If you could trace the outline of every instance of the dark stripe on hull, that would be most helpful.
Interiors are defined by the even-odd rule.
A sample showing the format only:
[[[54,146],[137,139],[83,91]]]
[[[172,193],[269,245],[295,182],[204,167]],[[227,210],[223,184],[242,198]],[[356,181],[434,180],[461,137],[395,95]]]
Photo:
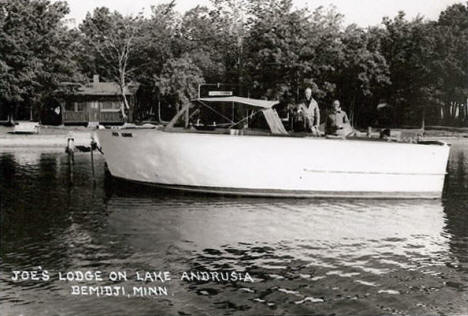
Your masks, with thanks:
[[[441,199],[442,192],[361,192],[354,192],[350,191],[346,192],[334,191],[313,191],[291,190],[265,189],[230,188],[225,188],[198,186],[178,185],[155,183],[128,179],[112,176],[121,181],[125,181],[141,185],[150,186],[164,189],[188,192],[210,194],[237,196],[260,197],[295,198],[342,198],[365,199]]]

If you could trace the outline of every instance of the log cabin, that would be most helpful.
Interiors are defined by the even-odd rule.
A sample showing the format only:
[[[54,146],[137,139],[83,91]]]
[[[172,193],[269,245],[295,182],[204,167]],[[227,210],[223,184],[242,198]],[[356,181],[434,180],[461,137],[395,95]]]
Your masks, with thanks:
[[[95,75],[91,83],[78,86],[75,92],[67,95],[61,100],[63,112],[63,124],[68,125],[85,125],[110,124],[120,124],[124,122],[120,111],[122,102],[122,98],[119,85],[114,82],[103,82],[99,80],[99,76]],[[130,110],[128,114],[128,122],[132,121],[133,112],[135,104],[135,95],[139,85],[137,84],[130,84],[123,90],[126,96],[130,106]]]

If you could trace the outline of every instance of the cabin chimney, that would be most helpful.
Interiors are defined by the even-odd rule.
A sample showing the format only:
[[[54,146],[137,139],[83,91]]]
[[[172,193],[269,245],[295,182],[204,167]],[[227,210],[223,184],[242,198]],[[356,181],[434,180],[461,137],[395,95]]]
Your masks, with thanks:
[[[95,84],[99,83],[99,75],[98,74],[94,74],[93,79],[93,83]]]

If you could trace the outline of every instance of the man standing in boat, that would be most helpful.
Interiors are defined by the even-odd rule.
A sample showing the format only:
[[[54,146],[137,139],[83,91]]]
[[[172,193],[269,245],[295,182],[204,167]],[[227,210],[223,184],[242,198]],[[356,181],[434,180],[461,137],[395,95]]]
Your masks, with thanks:
[[[320,116],[320,112],[318,104],[316,100],[312,96],[312,90],[309,86],[305,91],[305,97],[298,106],[298,114],[303,116],[306,131],[310,131],[313,135],[317,136],[321,135],[319,134]]]

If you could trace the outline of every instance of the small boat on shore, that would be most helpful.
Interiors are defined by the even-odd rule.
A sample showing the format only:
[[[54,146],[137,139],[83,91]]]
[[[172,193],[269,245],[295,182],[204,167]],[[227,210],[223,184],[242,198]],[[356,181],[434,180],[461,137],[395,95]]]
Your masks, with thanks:
[[[289,135],[273,107],[279,102],[229,96],[223,97],[199,98],[179,111],[167,126],[138,126],[98,130],[97,135],[111,175],[119,179],[171,189],[196,192],[233,195],[312,198],[317,197],[383,198],[441,198],[450,148],[442,142],[403,143],[364,138],[333,139],[303,135]],[[196,114],[196,107],[204,107],[225,117],[222,123],[200,124],[200,118],[206,123],[212,117]],[[268,126],[266,131],[253,130],[249,127],[259,123]],[[187,127],[173,127],[185,114]],[[232,112],[231,118],[224,116],[220,110],[227,106]],[[195,119],[194,115],[198,115],[197,123],[190,126],[189,121]]]

